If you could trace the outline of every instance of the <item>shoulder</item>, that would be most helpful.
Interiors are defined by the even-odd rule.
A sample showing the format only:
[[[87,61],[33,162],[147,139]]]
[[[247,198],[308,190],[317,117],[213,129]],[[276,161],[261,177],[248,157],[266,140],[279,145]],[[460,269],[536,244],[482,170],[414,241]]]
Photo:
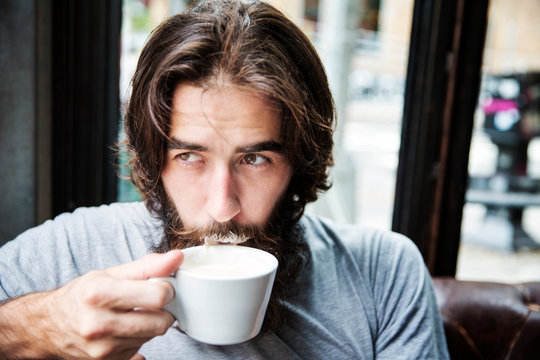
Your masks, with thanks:
[[[423,264],[423,259],[416,245],[407,237],[403,235],[392,231],[350,224],[339,223],[329,219],[315,216],[305,215],[300,222],[304,235],[310,246],[316,249],[327,249],[331,248],[337,251],[345,251],[350,253],[365,263],[369,263],[371,270],[383,268],[408,261]]]
[[[63,213],[54,218],[24,232],[0,249],[5,261],[16,262],[22,266],[30,267],[37,262],[50,273],[67,274],[61,281],[94,269],[104,268],[131,261],[144,256],[155,243],[161,240],[162,234],[160,222],[151,215],[142,202],[133,203],[116,203],[94,207],[87,207],[79,208],[71,213]]]
[[[159,222],[153,218],[142,202],[132,202],[128,203],[115,203],[93,207],[84,207],[78,208],[70,213],[63,213],[37,227],[31,229],[21,235],[24,236],[47,233],[54,236],[61,236],[63,235],[74,238],[92,236],[99,238],[108,238],[121,233],[128,235],[142,234],[157,230]]]
[[[309,246],[311,254],[311,258],[318,267],[337,266],[343,267],[350,272],[352,268],[375,299],[385,298],[391,292],[412,292],[425,284],[427,271],[423,258],[416,245],[406,236],[390,231],[348,224],[341,224],[324,218],[305,216],[301,222],[305,239]]]
[[[130,202],[128,203],[115,203],[93,207],[86,207],[78,208],[74,212],[61,214],[47,224],[50,228],[49,232],[54,238],[66,236],[69,242],[76,242],[73,246],[79,246],[83,241],[97,247],[100,242],[105,248],[113,246],[117,247],[142,248],[147,249],[161,239],[161,222],[154,217],[147,209],[143,202]]]
[[[33,241],[37,238],[42,239],[49,239],[57,242],[66,241],[80,243],[86,239],[90,239],[94,242],[99,242],[100,240],[109,241],[120,238],[150,238],[160,230],[160,221],[153,217],[142,202],[115,203],[93,207],[80,207],[71,212],[62,213],[38,226],[31,228],[22,233],[11,242]]]
[[[54,218],[54,221],[60,223],[66,223],[82,221],[87,222],[98,222],[102,221],[109,222],[128,221],[143,224],[151,220],[151,216],[143,202],[126,202],[122,203],[115,203],[93,207],[80,207],[70,213],[63,213]]]

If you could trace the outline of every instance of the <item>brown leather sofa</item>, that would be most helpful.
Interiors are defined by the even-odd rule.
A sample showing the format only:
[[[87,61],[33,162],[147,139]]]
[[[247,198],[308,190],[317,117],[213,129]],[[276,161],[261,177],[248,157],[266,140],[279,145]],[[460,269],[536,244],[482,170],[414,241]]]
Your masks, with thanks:
[[[533,283],[509,284],[482,282],[459,281],[452,278],[434,277],[434,283],[437,300],[443,319],[448,346],[451,358],[459,360],[476,359],[500,360],[533,359],[540,359],[540,282]]]

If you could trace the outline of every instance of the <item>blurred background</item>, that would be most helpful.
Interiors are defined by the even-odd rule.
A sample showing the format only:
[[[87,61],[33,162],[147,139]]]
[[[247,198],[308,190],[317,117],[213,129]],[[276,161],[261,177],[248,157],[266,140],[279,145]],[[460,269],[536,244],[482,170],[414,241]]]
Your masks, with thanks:
[[[122,139],[121,112],[130,95],[130,81],[140,52],[152,29],[164,19],[184,9],[191,2],[182,0],[123,0],[111,11],[110,5],[94,6],[90,9],[64,1],[6,1],[0,9],[0,72],[4,78],[0,87],[0,109],[3,113],[0,131],[0,158],[4,204],[22,204],[26,206],[4,206],[0,213],[0,243],[7,241],[23,230],[61,212],[102,202],[139,200],[129,181],[104,175],[114,173],[112,162],[125,163],[125,157],[114,158],[111,145]],[[485,32],[479,53],[483,55],[480,68],[478,89],[472,89],[474,106],[470,142],[466,147],[468,173],[459,204],[457,253],[454,257],[455,276],[460,279],[515,282],[540,280],[540,33],[537,28],[540,6],[538,0],[490,0],[487,9],[487,25],[478,27]],[[416,80],[411,74],[411,40],[421,36],[412,34],[415,16],[421,17],[420,5],[411,0],[275,0],[270,2],[282,10],[306,32],[323,59],[338,109],[338,127],[336,133],[336,165],[332,173],[334,187],[306,211],[350,223],[399,231],[395,225],[396,183],[402,145],[404,112],[407,108],[406,85]],[[104,112],[113,109],[111,119],[104,125],[91,121],[85,128],[70,124],[96,112],[96,106]],[[97,187],[100,195],[85,202],[77,194],[86,192],[72,188],[72,183]],[[114,60],[97,58],[95,49],[84,52],[85,43],[102,41],[103,53],[116,53]],[[83,106],[85,93],[90,91],[107,93],[108,102]],[[83,149],[70,151],[81,143],[97,141],[102,153],[91,153]],[[99,15],[107,14],[105,20],[84,17],[88,25],[71,16],[93,10]],[[66,170],[59,164],[80,163],[100,163],[99,169],[70,167]],[[94,85],[100,82],[100,71],[118,80],[115,85]],[[31,19],[36,31],[25,35],[18,24]],[[93,65],[93,73],[71,65],[70,58],[80,59],[74,62]],[[37,44],[29,54],[20,48],[24,41]],[[71,114],[63,115],[55,109],[75,107]],[[59,2],[68,10],[62,13],[51,8]],[[79,78],[85,74],[81,81],[63,88],[73,77]],[[453,53],[448,53],[444,67],[451,67]],[[9,119],[33,118],[29,125]],[[27,154],[23,153],[26,142],[35,144]],[[25,66],[33,70],[20,73],[11,71]],[[102,38],[89,32],[105,28]],[[87,26],[87,30],[77,33],[78,26]],[[53,19],[63,21],[63,25],[53,25]],[[25,173],[19,164],[30,164]],[[25,81],[34,84],[33,88],[24,87]],[[126,169],[120,167],[118,173],[126,175]],[[64,142],[68,148],[55,148]],[[38,29],[53,29],[49,34]],[[114,109],[121,109],[115,119]],[[458,148],[448,147],[450,154]],[[429,2],[440,7],[438,0]],[[25,186],[26,179],[35,179]]]

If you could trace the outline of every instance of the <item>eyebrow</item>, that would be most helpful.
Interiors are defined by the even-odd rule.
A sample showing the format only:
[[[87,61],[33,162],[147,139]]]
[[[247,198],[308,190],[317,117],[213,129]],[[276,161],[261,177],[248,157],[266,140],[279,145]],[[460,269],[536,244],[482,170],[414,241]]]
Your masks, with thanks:
[[[235,153],[247,153],[269,151],[280,153],[284,152],[283,151],[283,145],[276,141],[266,141],[262,142],[239,147],[235,148]],[[176,138],[172,137],[167,140],[167,149],[176,149],[189,150],[203,152],[207,152],[209,151],[208,147],[202,145],[191,143],[186,142]]]
[[[207,152],[208,148],[204,146],[196,144],[188,143],[173,137],[172,137],[167,140],[167,148],[170,149],[179,149],[197,151],[203,152]]]
[[[237,153],[248,153],[257,152],[270,151],[279,153],[283,153],[283,145],[276,141],[267,141],[258,143],[236,148],[235,151]]]

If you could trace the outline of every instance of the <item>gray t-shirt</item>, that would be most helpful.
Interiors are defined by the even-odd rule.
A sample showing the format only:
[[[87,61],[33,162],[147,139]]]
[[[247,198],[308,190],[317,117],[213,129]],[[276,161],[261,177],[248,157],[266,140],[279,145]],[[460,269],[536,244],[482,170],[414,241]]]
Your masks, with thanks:
[[[448,359],[445,338],[429,274],[415,245],[404,236],[391,232],[338,224],[316,217],[304,216],[300,222],[304,238],[308,243],[310,260],[299,278],[291,286],[297,287],[297,294],[285,303],[289,321],[276,332],[267,332],[243,344],[227,346],[213,346],[200,343],[173,329],[143,345],[140,351],[148,359],[406,359]],[[64,214],[24,233],[0,249],[0,300],[34,291],[53,289],[89,271],[129,262],[144,256],[162,237],[161,223],[151,216],[142,203],[118,203],[94,208],[81,208],[69,214]]]

